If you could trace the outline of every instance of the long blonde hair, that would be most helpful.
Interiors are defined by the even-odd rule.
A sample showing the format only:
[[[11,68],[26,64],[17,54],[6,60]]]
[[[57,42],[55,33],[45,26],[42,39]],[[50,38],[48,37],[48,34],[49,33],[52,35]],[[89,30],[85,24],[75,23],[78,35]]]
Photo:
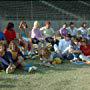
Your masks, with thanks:
[[[41,26],[40,25],[38,21],[34,21],[34,23],[33,27],[37,28]]]

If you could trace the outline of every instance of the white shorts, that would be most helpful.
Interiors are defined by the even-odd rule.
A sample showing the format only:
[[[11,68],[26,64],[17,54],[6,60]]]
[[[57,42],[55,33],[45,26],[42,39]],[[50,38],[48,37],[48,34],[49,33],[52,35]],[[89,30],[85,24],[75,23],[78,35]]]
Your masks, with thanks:
[[[24,37],[22,37],[24,41],[25,40],[27,42],[31,41],[30,40],[30,38]]]

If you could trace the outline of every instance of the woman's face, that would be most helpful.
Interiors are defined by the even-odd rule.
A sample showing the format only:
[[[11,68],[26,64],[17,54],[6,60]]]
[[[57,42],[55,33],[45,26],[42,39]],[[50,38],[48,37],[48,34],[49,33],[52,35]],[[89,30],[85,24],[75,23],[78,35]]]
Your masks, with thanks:
[[[46,27],[47,29],[50,28],[51,25],[50,24],[46,24]]]
[[[0,53],[4,51],[4,46],[0,46]]]
[[[70,39],[70,38],[66,36],[65,39],[67,41],[71,40]]]
[[[69,26],[72,28],[74,28],[76,26],[73,24]]]
[[[39,28],[39,25],[35,25],[34,28]]]
[[[87,44],[85,42],[81,42],[81,45],[85,46]]]
[[[88,26],[85,24],[83,24],[83,27],[86,28]]]
[[[15,50],[15,45],[12,41],[9,45],[9,47],[11,50]]]
[[[22,24],[23,29],[26,29],[26,25],[24,24]]]
[[[64,23],[63,28],[66,28],[68,26],[65,24]]]
[[[77,45],[78,45],[78,41],[74,41],[74,44]]]

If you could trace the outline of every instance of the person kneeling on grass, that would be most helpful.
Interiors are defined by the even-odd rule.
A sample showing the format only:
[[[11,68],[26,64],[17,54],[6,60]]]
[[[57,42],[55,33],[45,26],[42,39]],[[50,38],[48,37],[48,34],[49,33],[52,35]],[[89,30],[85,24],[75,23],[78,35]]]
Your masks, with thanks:
[[[90,44],[87,43],[87,39],[82,39],[81,42],[80,50],[82,51],[82,54],[79,56],[81,60],[87,62],[85,63],[90,64]]]
[[[0,44],[0,67],[6,71],[6,73],[13,73],[15,71],[16,67],[14,64],[14,59],[13,61],[12,54],[11,53],[5,50],[5,46],[1,41]]]

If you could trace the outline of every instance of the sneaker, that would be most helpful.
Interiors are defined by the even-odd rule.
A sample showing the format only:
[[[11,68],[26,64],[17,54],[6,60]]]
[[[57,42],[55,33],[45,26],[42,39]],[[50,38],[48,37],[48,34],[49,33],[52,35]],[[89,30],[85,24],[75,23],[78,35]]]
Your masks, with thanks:
[[[33,66],[31,68],[30,66],[28,72],[36,71],[37,69],[37,67]]]
[[[16,67],[14,64],[10,64],[6,69],[6,73],[9,74],[14,72]]]
[[[71,62],[76,62],[80,60],[76,58],[71,60],[69,61]]]
[[[28,51],[28,55],[32,54],[30,53],[32,52]]]
[[[36,72],[37,68],[38,67],[33,66],[32,65],[33,70],[35,70]]]
[[[33,68],[31,67],[29,67],[28,72],[32,72],[33,70]]]
[[[49,63],[45,63],[44,65],[48,67],[52,67],[53,66]]]
[[[44,59],[40,58],[41,61],[44,61],[42,60]]]

